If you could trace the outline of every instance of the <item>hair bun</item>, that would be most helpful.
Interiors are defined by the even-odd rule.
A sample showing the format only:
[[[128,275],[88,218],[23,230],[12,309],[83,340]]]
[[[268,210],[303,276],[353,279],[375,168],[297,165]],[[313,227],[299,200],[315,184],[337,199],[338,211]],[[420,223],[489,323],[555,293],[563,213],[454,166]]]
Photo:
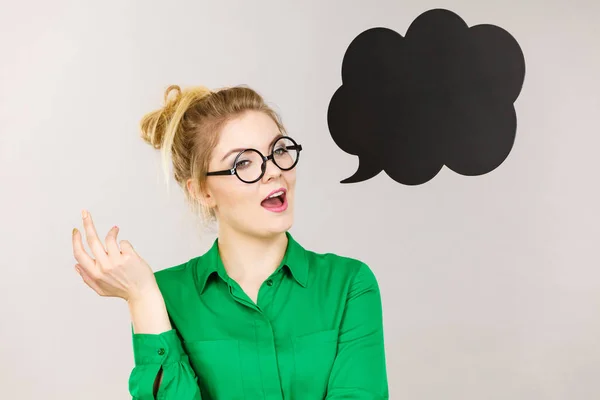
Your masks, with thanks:
[[[167,127],[173,115],[182,96],[182,91],[179,85],[171,85],[165,90],[164,97],[164,106],[161,108],[148,113],[143,117],[140,123],[141,135],[142,139],[156,149],[160,149],[163,144]],[[169,100],[169,95],[174,90],[177,92],[176,97]]]
[[[181,97],[182,93],[180,86],[176,85],[171,85],[165,90],[164,99],[165,106],[169,105],[170,104],[177,104]],[[173,90],[176,90],[177,92],[176,98],[170,101],[169,101],[168,97]]]
[[[144,115],[140,123],[142,139],[156,149],[160,149],[165,145],[169,148],[172,144],[176,133],[180,128],[180,124],[186,111],[195,104],[213,93],[210,89],[204,86],[198,86],[187,89],[184,92],[179,85],[171,85],[165,90],[164,97],[164,105],[160,108]],[[172,91],[176,91],[176,97],[170,96]]]

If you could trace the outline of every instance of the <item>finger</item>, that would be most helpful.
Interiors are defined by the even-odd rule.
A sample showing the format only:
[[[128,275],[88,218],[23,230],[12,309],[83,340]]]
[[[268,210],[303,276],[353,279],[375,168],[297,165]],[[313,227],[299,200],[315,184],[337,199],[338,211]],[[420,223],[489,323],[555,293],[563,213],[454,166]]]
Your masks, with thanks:
[[[82,266],[80,264],[76,264],[75,267],[76,272],[77,272],[86,284],[87,285],[98,294],[104,297],[104,293],[97,284],[83,268],[79,268]]]
[[[108,233],[105,240],[109,258],[113,259],[115,257],[121,255],[121,250],[117,242],[117,237],[119,230],[118,226],[114,226]]]
[[[123,254],[136,254],[136,253],[132,245],[129,241],[125,240],[121,240],[119,243]]]
[[[93,271],[96,267],[94,259],[90,257],[84,248],[82,242],[81,233],[75,228],[73,231],[72,239],[73,245],[73,253],[76,260],[81,266],[83,268],[88,271]]]
[[[87,242],[94,255],[98,261],[102,264],[108,261],[106,250],[104,246],[98,237],[92,218],[91,214],[85,210],[82,210],[82,216]]]

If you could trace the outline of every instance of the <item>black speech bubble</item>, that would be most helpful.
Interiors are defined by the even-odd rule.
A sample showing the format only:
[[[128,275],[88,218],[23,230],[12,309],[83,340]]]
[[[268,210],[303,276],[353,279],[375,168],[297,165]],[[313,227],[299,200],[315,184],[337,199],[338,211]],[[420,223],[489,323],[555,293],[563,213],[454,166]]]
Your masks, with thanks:
[[[383,170],[395,181],[408,185],[419,185],[431,180],[445,165],[457,173],[467,176],[483,175],[497,168],[507,157],[513,147],[516,131],[516,113],[513,105],[521,90],[525,74],[525,61],[520,46],[507,31],[494,25],[484,24],[470,27],[455,13],[442,9],[434,9],[425,12],[415,19],[403,37],[393,30],[379,27],[364,31],[353,40],[345,54],[342,66],[342,84],[334,94],[329,105],[327,118],[331,136],[341,150],[359,157],[359,167],[355,174],[340,183],[356,183],[372,178]]]

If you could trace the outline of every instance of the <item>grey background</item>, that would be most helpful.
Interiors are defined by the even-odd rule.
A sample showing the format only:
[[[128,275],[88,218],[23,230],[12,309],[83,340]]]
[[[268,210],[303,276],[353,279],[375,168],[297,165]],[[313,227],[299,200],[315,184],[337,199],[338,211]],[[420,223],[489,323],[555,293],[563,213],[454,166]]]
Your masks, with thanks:
[[[128,310],[123,300],[100,298],[75,275],[71,244],[71,228],[81,226],[80,209],[90,209],[102,236],[115,224],[156,271],[201,255],[213,243],[214,233],[199,230],[174,181],[167,192],[160,168],[159,154],[137,136],[140,116],[162,104],[163,91],[169,84],[220,86],[247,84],[259,91],[280,112],[289,132],[306,148],[298,168],[296,216],[292,233],[307,249],[356,257],[371,265],[379,280],[383,296],[389,382],[391,399],[600,399],[600,262],[597,247],[600,232],[598,175],[600,93],[600,3],[592,1],[284,1],[2,1],[0,16],[0,363],[0,397],[7,399],[128,399],[127,381],[133,364]],[[358,159],[337,149],[328,133],[325,114],[331,96],[340,84],[340,63],[348,44],[362,31],[379,25],[404,33],[415,17],[435,7],[449,8],[471,25],[489,23],[501,26],[515,36],[524,51],[527,69],[523,91],[517,101],[518,131],[512,154],[495,172],[479,177],[462,177],[445,168],[425,186],[409,187],[395,183],[383,173],[365,183],[348,185],[338,183],[356,170]]]

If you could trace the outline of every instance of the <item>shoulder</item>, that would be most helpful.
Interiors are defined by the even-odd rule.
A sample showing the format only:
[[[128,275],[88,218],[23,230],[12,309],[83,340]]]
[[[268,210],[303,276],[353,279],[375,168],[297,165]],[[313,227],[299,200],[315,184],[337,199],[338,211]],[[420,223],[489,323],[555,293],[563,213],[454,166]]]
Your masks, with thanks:
[[[331,279],[332,278],[337,281],[344,281],[350,286],[372,286],[377,287],[377,280],[373,271],[367,263],[359,259],[331,252],[322,253],[306,250],[307,259],[309,260],[310,269],[312,274],[326,276]]]
[[[306,255],[312,268],[313,267],[322,270],[334,270],[343,273],[353,274],[357,272],[366,265],[364,262],[358,259],[330,252],[324,253],[320,253],[306,249]]]
[[[190,285],[193,281],[193,267],[196,262],[196,258],[192,258],[186,262],[162,269],[154,272],[155,278],[160,289],[163,293],[181,290],[185,286]]]

